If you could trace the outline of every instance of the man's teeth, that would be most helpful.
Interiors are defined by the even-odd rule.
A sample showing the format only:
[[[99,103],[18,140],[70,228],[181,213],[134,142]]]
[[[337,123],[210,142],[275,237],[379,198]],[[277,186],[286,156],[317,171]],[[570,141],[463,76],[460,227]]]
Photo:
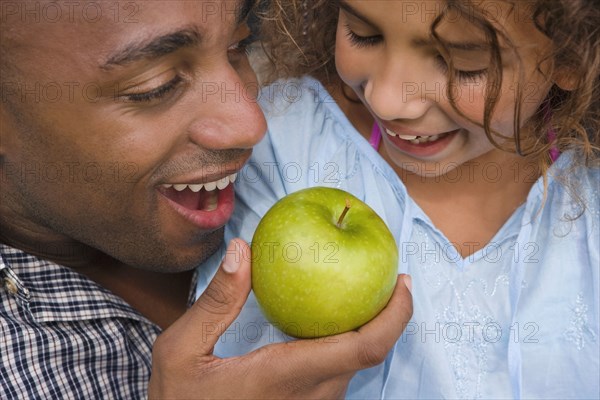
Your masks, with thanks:
[[[393,137],[397,137],[403,140],[408,141],[413,144],[419,144],[429,142],[433,142],[439,139],[441,137],[446,135],[440,134],[428,136],[403,135],[398,134],[386,128],[386,133]]]
[[[221,190],[226,188],[229,184],[235,182],[238,173],[234,173],[217,181],[200,184],[167,184],[161,185],[165,188],[173,187],[177,191],[182,191],[188,188],[194,192],[198,192],[203,188],[207,191],[213,191],[217,189]]]

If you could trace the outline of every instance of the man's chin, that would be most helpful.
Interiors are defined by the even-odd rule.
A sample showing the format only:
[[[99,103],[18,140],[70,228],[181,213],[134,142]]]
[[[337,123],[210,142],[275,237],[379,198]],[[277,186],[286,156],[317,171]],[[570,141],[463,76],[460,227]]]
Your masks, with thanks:
[[[223,228],[203,238],[202,242],[197,246],[182,248],[175,246],[168,246],[162,251],[157,251],[155,247],[152,251],[145,252],[144,260],[137,260],[135,267],[162,273],[175,273],[189,271],[194,269],[202,264],[218,250],[223,241]]]

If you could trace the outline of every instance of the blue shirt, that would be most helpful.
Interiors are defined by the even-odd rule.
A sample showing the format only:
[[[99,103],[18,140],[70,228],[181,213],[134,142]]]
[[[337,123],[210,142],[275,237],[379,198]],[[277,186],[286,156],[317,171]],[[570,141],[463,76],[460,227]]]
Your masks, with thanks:
[[[297,81],[278,82],[262,91],[260,101],[267,114],[269,133],[255,150],[249,163],[240,174],[236,187],[238,198],[236,211],[226,230],[226,241],[239,236],[249,242],[260,219],[277,200],[297,190],[314,186],[329,186],[347,190],[370,205],[385,221],[395,236],[400,253],[398,272],[411,274],[414,313],[411,321],[383,364],[358,373],[351,381],[347,398],[600,398],[599,339],[600,199],[598,195],[600,173],[598,169],[579,168],[568,171],[573,154],[564,153],[550,169],[545,205],[541,178],[533,185],[525,203],[515,211],[486,246],[464,258],[411,198],[402,182],[393,170],[355,129],[319,82],[305,78]],[[252,293],[240,316],[220,339],[214,354],[225,357],[242,354],[270,343],[290,339],[266,322]],[[198,295],[204,290],[224,254],[222,249],[200,270]],[[576,185],[576,191],[587,208],[581,215],[581,204],[572,199],[562,181]],[[523,174],[528,171],[510,171]]]

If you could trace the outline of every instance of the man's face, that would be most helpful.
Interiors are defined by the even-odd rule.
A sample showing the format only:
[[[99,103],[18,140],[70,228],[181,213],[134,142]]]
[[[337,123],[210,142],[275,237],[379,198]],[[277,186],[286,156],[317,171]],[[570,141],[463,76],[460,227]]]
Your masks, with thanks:
[[[14,74],[3,84],[0,154],[3,218],[27,221],[28,229],[86,244],[130,265],[161,271],[182,271],[197,265],[215,250],[222,239],[222,228],[233,210],[233,189],[227,178],[239,170],[266,129],[263,115],[255,102],[256,82],[243,49],[237,45],[250,34],[243,20],[245,1],[167,1],[111,2],[11,2],[21,8],[2,9],[2,46],[10,51]]]

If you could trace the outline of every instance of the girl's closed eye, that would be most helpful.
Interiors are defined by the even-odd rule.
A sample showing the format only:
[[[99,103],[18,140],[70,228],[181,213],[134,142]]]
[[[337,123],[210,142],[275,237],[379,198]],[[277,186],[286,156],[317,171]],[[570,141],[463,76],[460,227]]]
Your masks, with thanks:
[[[368,36],[363,36],[359,35],[352,30],[349,24],[345,24],[346,36],[353,46],[357,48],[365,48],[377,46],[383,42],[383,35],[380,34]],[[463,70],[454,68],[454,72],[459,80],[469,82],[475,82],[484,79],[487,75],[488,69],[486,68],[471,70]],[[447,73],[449,69],[448,64],[442,55],[438,54],[435,59],[436,65],[442,72]]]
[[[383,42],[383,36],[379,34],[370,36],[362,36],[357,34],[352,30],[348,24],[345,25],[346,33],[346,37],[348,38],[352,45],[358,48],[370,47],[374,46]]]
[[[461,81],[471,82],[475,82],[483,79],[487,76],[488,68],[485,68],[473,70],[464,70],[453,68],[457,78]],[[435,58],[436,65],[442,72],[447,73],[449,69],[448,63],[442,55],[438,54]]]

